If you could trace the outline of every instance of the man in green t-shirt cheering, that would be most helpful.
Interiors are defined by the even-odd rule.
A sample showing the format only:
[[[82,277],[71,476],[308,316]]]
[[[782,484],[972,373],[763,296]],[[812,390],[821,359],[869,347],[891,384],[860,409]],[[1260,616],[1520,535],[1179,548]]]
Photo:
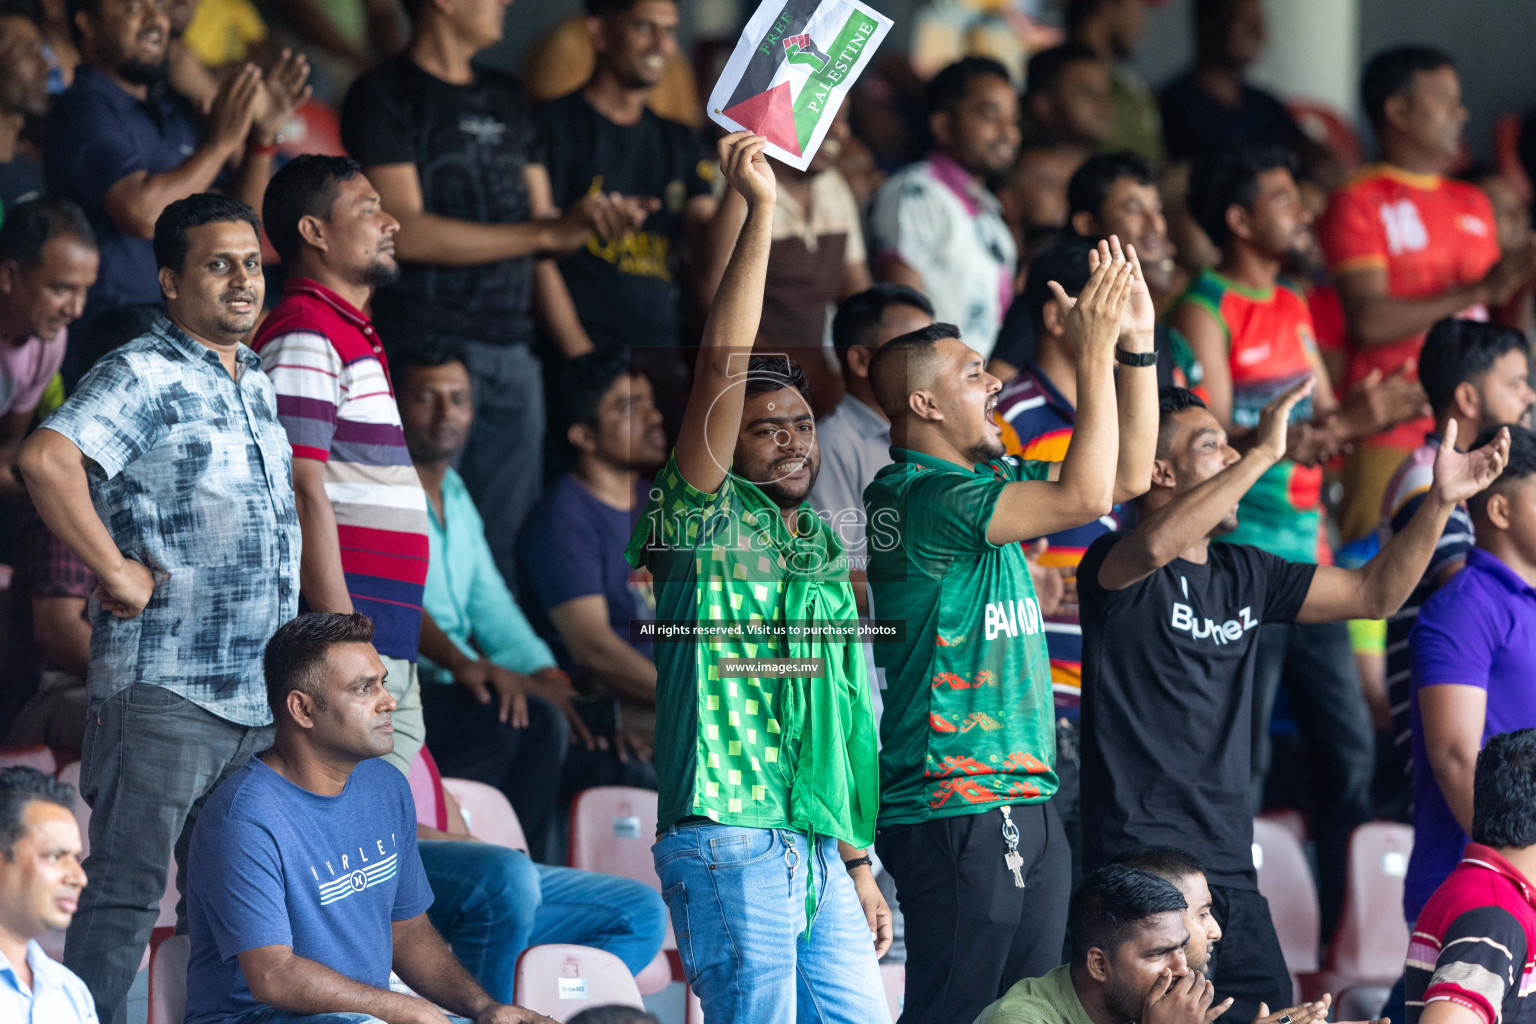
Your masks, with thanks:
[[[894,879],[907,926],[905,1024],[969,1021],[1019,979],[1043,975],[1061,962],[1070,886],[1070,854],[1050,798],[1057,788],[1052,691],[1042,616],[1020,542],[1089,523],[1148,488],[1158,420],[1152,306],[1136,255],[1112,237],[1091,254],[1092,274],[1075,303],[1052,281],[1076,351],[1077,419],[1063,463],[1008,459],[993,412],[1001,385],[951,325],[934,325],[887,342],[869,373],[877,397],[892,423],[892,465],[879,472],[864,493],[869,525],[869,580],[880,625],[904,624],[902,641],[876,645],[876,662],[888,670],[880,765],[879,855]]]
[[[721,164],[728,181],[746,200],[748,213],[711,309],[677,446],[656,482],[626,554],[632,565],[652,571],[656,598],[658,840],[652,850],[686,974],[708,1020],[744,1024],[783,1024],[810,1018],[853,1024],[887,1024],[889,1019],[876,958],[890,943],[890,916],[862,850],[871,842],[878,800],[875,731],[865,666],[856,633],[858,616],[842,546],[807,501],[820,461],[804,373],[786,357],[752,357],[762,306],[777,187],[759,137],[741,131],[721,140]],[[668,627],[693,632],[690,638],[668,640]],[[789,667],[789,660],[815,660],[814,669]]]

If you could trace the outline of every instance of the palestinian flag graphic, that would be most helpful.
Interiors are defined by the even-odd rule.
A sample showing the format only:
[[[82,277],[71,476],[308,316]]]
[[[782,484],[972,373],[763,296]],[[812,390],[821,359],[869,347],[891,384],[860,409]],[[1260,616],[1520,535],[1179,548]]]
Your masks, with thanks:
[[[711,119],[731,130],[748,129],[768,139],[770,154],[803,171],[808,166],[849,89],[891,26],[889,19],[856,0],[764,0],[747,26],[710,98]]]

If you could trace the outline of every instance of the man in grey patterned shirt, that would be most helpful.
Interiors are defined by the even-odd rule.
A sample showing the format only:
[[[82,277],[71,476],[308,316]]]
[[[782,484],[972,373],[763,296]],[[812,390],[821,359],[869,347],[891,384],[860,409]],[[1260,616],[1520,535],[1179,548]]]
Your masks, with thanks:
[[[155,921],[173,849],[180,868],[177,887],[185,894],[185,854],[198,809],[215,787],[271,742],[272,726],[260,664],[266,640],[297,612],[300,535],[291,485],[290,445],[277,416],[276,396],[257,356],[241,342],[253,327],[264,293],[257,219],[248,206],[224,196],[200,194],[170,204],[157,221],[154,246],[167,312],[148,332],[101,358],[72,396],[25,444],[18,462],[40,516],[101,580],[91,604],[92,652],[81,789],[92,810],[88,885],[67,936],[65,962],[86,981],[106,1024],[122,1024],[128,992]]]

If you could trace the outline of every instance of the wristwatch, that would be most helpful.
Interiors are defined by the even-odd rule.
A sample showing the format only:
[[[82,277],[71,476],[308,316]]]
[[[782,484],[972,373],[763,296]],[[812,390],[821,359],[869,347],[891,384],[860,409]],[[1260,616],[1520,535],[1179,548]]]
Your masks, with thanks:
[[[1117,345],[1115,349],[1115,358],[1118,363],[1133,367],[1146,367],[1155,365],[1157,358],[1157,350],[1153,350],[1141,353],[1130,353]]]

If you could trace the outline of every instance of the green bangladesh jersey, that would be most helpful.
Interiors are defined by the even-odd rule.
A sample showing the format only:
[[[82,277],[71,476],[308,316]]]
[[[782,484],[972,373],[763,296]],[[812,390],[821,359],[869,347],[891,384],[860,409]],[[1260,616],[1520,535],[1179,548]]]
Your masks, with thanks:
[[[657,626],[670,621],[725,627],[712,639],[654,637],[658,675],[655,762],[659,779],[659,829],[663,831],[685,816],[700,815],[724,824],[829,835],[863,848],[871,843],[878,796],[874,721],[863,656],[855,633],[784,634],[783,629],[818,624],[857,628],[858,617],[842,548],[822,519],[804,502],[791,533],[778,507],[750,482],[731,472],[716,493],[700,492],[684,479],[673,457],[660,473],[625,554],[631,565],[648,567],[654,578]],[[826,672],[820,677],[723,678],[719,663],[724,659],[823,658]]]
[[[863,493],[869,520],[869,577],[875,614],[882,623],[905,622],[902,642],[875,645],[875,661],[887,671],[880,753],[880,826],[906,824],[1047,800],[1057,789],[1052,688],[1043,621],[1021,544],[992,545],[985,534],[1000,493],[1009,482],[1048,479],[1051,463],[1009,457],[970,468],[893,446],[893,464],[881,470]]]

